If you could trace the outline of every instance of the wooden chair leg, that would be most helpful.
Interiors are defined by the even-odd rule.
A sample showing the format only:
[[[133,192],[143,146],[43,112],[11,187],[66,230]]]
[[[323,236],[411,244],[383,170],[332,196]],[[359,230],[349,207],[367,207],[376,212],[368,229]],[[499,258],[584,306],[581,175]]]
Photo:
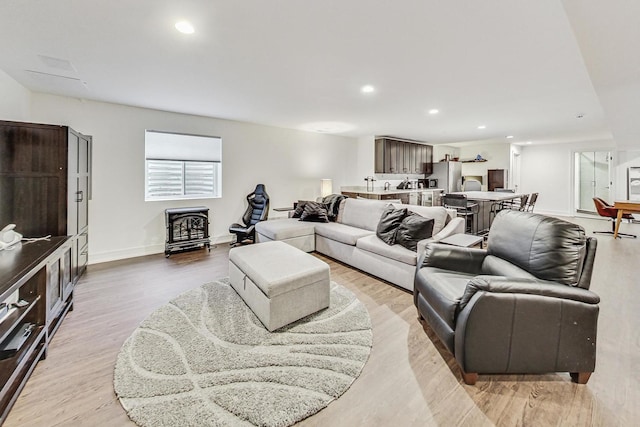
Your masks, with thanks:
[[[593,372],[572,372],[574,373],[570,373],[570,375],[573,381],[579,384],[587,384],[588,381],[592,373]]]
[[[478,378],[478,373],[469,373],[462,371],[461,370],[462,374],[463,380],[467,385],[475,385]]]

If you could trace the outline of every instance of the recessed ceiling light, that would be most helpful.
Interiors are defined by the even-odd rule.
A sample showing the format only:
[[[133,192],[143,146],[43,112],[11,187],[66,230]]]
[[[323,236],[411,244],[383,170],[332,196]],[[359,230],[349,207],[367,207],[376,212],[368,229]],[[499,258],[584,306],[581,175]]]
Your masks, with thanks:
[[[362,93],[371,93],[375,92],[375,88],[371,85],[366,85],[362,87],[361,90]]]
[[[437,109],[430,109],[427,114],[434,115],[439,113],[439,110]]]
[[[351,124],[342,122],[315,122],[313,123],[309,123],[303,124],[300,128],[306,131],[321,133],[329,133],[333,134],[346,132],[355,129],[355,126]]]
[[[515,137],[512,135],[508,135],[507,134],[506,139],[512,139]]]
[[[483,129],[486,129],[486,125],[480,125],[476,128],[481,130]]]
[[[193,26],[190,22],[186,21],[180,21],[175,24],[175,28],[180,32],[184,34],[191,34],[195,32],[195,30]]]

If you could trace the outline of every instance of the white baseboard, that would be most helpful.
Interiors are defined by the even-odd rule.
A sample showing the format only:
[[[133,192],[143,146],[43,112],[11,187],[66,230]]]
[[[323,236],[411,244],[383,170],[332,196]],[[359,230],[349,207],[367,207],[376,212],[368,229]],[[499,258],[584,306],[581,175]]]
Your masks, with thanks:
[[[129,248],[103,252],[93,253],[90,252],[88,262],[89,265],[137,257],[164,253],[165,247],[164,243],[153,245]],[[223,244],[229,243],[233,240],[234,236],[229,234],[230,235],[215,236],[210,238],[212,245]]]

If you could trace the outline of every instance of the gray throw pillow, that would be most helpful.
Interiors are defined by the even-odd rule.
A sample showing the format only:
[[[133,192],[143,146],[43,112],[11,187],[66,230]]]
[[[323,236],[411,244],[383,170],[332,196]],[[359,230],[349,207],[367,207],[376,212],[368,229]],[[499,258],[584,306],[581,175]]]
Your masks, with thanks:
[[[308,201],[299,200],[296,206],[291,217],[292,218],[300,218],[304,210],[304,207],[307,202],[308,204]]]
[[[329,222],[327,214],[327,210],[323,204],[317,202],[313,202],[309,201],[304,204],[303,212],[300,217],[300,221],[317,222]]]
[[[430,218],[426,218],[414,213],[409,213],[402,221],[396,231],[395,239],[395,243],[399,244],[413,251],[417,251],[417,243],[421,240],[431,237],[433,233],[434,219]]]
[[[395,244],[395,239],[396,231],[400,225],[403,219],[407,216],[408,212],[406,208],[399,209],[395,209],[393,205],[389,205],[383,212],[382,214],[376,230],[376,236],[389,245]]]

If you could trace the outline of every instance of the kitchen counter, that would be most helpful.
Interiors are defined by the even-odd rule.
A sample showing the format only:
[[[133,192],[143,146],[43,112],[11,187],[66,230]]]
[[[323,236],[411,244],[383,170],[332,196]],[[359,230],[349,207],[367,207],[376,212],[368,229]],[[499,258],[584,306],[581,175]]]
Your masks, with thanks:
[[[406,189],[399,189],[392,187],[388,190],[386,190],[382,187],[376,187],[372,190],[367,190],[365,186],[341,186],[341,192],[346,193],[353,193],[373,195],[378,195],[376,196],[385,195],[402,194],[419,193],[427,191],[432,191],[441,192],[445,190],[438,188]]]

